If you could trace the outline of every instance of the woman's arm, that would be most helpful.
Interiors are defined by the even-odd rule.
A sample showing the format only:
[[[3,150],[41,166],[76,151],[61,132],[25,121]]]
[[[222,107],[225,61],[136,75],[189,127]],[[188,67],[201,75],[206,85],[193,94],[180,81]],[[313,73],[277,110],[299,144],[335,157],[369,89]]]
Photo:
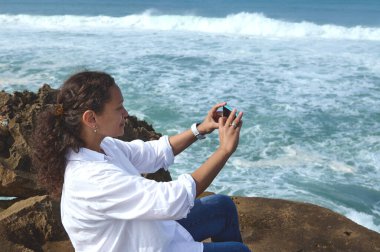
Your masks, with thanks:
[[[218,128],[218,119],[220,118],[220,114],[216,111],[227,103],[225,102],[214,105],[209,111],[207,115],[202,123],[198,125],[197,129],[201,135],[212,133],[211,132]],[[179,134],[169,137],[169,141],[173,151],[174,155],[176,155],[180,153],[188,147],[198,139],[194,135],[190,129]]]
[[[196,183],[196,192],[197,196],[201,194],[211,183],[223,167],[229,158],[237,148],[239,140],[240,131],[242,124],[241,117],[242,119],[243,114],[241,111],[235,119],[236,109],[234,109],[228,118],[223,117],[219,118],[219,133],[220,145],[218,149],[210,156],[208,160],[204,163],[196,170],[191,174]]]

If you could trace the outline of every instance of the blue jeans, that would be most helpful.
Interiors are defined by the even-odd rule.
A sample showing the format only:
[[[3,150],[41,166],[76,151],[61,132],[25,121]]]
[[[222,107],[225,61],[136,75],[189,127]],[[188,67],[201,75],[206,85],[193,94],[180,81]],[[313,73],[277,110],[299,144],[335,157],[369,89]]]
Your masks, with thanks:
[[[247,246],[243,244],[240,232],[237,212],[235,204],[230,197],[223,195],[211,195],[195,200],[194,206],[190,211],[186,218],[177,221],[193,236],[195,241],[199,241],[200,242],[208,238],[211,238],[212,243],[204,243],[204,252],[250,252]]]

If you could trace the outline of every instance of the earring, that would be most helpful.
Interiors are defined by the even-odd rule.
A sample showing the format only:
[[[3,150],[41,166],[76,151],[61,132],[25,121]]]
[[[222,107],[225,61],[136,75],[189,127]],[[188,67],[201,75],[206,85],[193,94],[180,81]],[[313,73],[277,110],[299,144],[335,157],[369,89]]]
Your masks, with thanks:
[[[97,133],[97,129],[95,125],[94,127],[94,131],[93,129],[94,133]]]

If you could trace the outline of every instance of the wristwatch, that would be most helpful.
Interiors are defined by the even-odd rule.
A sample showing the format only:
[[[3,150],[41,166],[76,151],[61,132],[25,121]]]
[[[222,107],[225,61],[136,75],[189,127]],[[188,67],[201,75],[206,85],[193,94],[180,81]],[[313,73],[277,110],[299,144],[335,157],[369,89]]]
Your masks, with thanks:
[[[207,138],[205,136],[205,135],[200,134],[198,130],[197,131],[197,126],[201,123],[194,123],[193,125],[192,123],[191,130],[196,138],[200,140],[203,139]]]

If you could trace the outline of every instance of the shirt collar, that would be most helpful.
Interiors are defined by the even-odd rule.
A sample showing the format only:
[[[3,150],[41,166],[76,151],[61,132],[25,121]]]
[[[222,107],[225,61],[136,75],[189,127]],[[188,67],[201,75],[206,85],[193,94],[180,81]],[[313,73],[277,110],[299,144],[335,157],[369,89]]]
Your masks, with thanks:
[[[76,152],[72,149],[69,150],[66,156],[66,159],[69,161],[106,161],[106,157],[104,154],[85,148],[81,147],[83,148],[80,148],[78,153]]]

